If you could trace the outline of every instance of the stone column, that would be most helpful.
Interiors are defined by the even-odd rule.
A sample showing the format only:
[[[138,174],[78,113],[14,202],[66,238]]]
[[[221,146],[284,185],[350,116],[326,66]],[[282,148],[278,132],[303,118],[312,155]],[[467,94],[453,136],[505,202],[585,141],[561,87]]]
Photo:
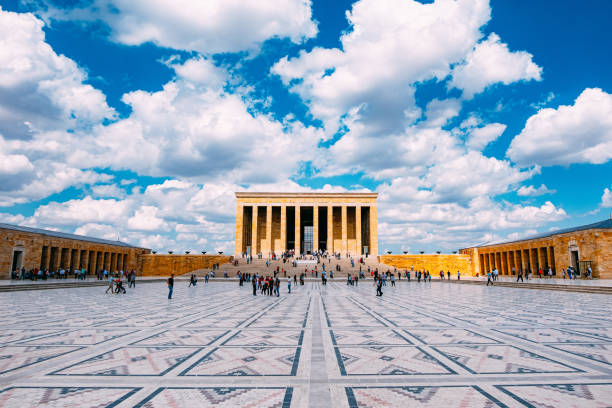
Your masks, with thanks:
[[[333,253],[334,252],[333,237],[333,206],[328,205],[327,210],[327,249],[329,253]]]
[[[257,257],[258,249],[257,241],[258,241],[257,229],[258,213],[258,207],[257,205],[253,205],[252,216],[252,222],[251,245],[251,255],[255,258]]]
[[[342,242],[341,240],[342,244],[341,252],[342,250],[342,256],[343,256],[347,253],[348,249],[347,236],[347,206],[342,204],[341,209],[341,224],[342,238],[341,236]]]
[[[241,256],[243,252],[243,227],[244,229],[243,222],[244,222],[243,218],[244,210],[242,205],[237,205],[236,210],[236,219],[235,242],[235,249],[234,256]]]
[[[360,256],[362,253],[362,248],[361,227],[361,208],[358,204],[355,210],[356,217],[355,215],[356,231],[356,248],[357,254],[355,255]]]
[[[550,268],[553,268],[553,264],[551,254],[551,249],[548,245],[546,248],[547,258],[548,264]]]
[[[541,249],[543,248],[537,248],[537,254],[539,266],[540,269],[541,267],[544,273],[545,267],[545,261],[543,255],[542,257],[542,253]]]
[[[90,274],[94,271],[90,271],[89,266],[89,261],[90,251],[88,250],[86,250],[82,253],[81,260],[82,258],[83,268],[87,269],[86,270],[87,274]]]
[[[514,262],[515,274],[518,274],[519,266],[519,256],[517,255],[517,251],[515,248],[514,253]],[[522,268],[522,263],[521,266]]]
[[[46,269],[50,269],[49,267],[49,263],[51,247],[49,246],[47,246],[47,250],[45,253],[43,250],[43,253],[41,257],[41,269],[45,270]]]
[[[318,251],[319,247],[318,248],[319,242],[319,213],[318,209],[319,209],[317,205],[313,205],[313,252],[315,253]]]
[[[378,255],[378,244],[377,221],[377,206],[376,205],[370,207],[370,247],[370,254],[375,256]]]
[[[269,204],[266,208],[266,245],[264,249],[263,250],[266,255],[266,256],[270,256],[270,251],[271,253],[273,248],[272,241],[272,206]]]
[[[67,255],[65,259],[65,264],[64,268],[67,272],[70,269],[71,263],[72,250],[71,248],[67,248],[68,250],[66,251]]]
[[[73,265],[75,269],[80,269],[80,249],[77,248],[74,259],[72,261]]]
[[[300,255],[301,251],[301,238],[300,217],[300,206],[296,203],[295,210],[295,251],[296,255]]]
[[[281,208],[281,216],[280,223],[281,221],[280,230],[281,238],[280,236],[281,244],[281,251],[286,251],[287,249],[286,237],[287,233],[286,221],[286,205],[282,205]]]

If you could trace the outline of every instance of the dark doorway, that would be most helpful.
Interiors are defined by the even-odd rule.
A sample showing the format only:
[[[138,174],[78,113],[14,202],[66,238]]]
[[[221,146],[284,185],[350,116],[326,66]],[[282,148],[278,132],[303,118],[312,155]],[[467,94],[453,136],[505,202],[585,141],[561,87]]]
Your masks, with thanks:
[[[313,246],[313,207],[300,207],[300,229],[301,243],[300,247],[303,254],[312,254]]]
[[[323,251],[327,250],[327,237],[328,227],[327,223],[328,215],[328,211],[327,207],[319,207],[318,210],[318,237],[319,239],[318,248]]]
[[[22,250],[14,250],[13,253],[12,265],[11,272],[20,270],[23,264],[23,257],[24,251]]]
[[[287,245],[286,250],[295,250],[295,207],[291,207],[287,206],[286,209],[286,241]]]
[[[571,264],[575,269],[578,275],[580,275],[581,272],[580,271],[579,256],[578,251],[572,251],[570,252],[571,258]]]

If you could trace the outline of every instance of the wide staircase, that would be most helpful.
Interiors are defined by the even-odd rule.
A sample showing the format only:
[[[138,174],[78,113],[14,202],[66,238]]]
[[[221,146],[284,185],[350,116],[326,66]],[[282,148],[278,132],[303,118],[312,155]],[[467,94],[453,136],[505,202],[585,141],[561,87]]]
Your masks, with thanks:
[[[306,271],[306,279],[312,278],[311,273],[316,267],[319,279],[324,262],[328,280],[330,277],[330,272],[333,272],[334,279],[346,279],[348,274],[354,275],[358,275],[360,269],[359,258],[352,258],[353,266],[350,258],[343,257],[339,259],[332,257],[327,259],[321,257],[319,263],[311,263],[303,264],[299,263],[295,268],[292,264],[294,258],[288,258],[285,263],[281,260],[253,259],[251,263],[247,264],[245,258],[237,258],[238,264],[229,263],[220,265],[219,269],[215,270],[215,278],[223,278],[227,272],[228,278],[235,278],[239,272],[244,273],[267,275],[272,275],[278,269],[282,278],[284,275],[289,276],[298,275]],[[393,267],[387,265],[379,264],[376,257],[363,258],[364,262],[360,268],[369,279],[368,266],[372,272],[377,268],[379,272],[393,271]],[[195,273],[201,279],[206,273],[210,273],[210,269],[198,270],[182,276],[188,276]],[[340,265],[340,272],[336,271],[336,265]],[[268,260],[268,266],[265,265]]]

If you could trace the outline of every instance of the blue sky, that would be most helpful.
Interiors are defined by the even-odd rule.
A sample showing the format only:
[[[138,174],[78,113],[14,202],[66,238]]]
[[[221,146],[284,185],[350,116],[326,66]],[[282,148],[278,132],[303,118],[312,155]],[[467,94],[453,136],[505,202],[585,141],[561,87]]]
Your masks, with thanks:
[[[462,0],[422,1],[403,0],[317,1],[297,0],[180,2],[152,4],[143,0],[0,0],[0,221],[123,240],[158,250],[229,250],[233,249],[234,191],[379,191],[379,250],[448,251],[477,243],[515,238],[534,233],[608,218],[612,205],[612,77],[608,74],[612,59],[608,20],[612,6],[607,1],[557,2]]]

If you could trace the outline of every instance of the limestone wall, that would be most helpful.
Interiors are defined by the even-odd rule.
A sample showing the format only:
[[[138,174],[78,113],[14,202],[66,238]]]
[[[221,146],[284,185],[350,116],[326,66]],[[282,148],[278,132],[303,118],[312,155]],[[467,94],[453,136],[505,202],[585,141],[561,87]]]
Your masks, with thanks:
[[[189,273],[201,269],[210,269],[214,263],[221,265],[232,261],[234,257],[223,255],[213,255],[161,254],[150,254],[141,256],[142,272],[142,276],[168,276],[174,272],[175,276]]]
[[[14,251],[22,252],[22,259],[19,265],[29,269],[39,268],[56,270],[61,267],[65,269],[71,268],[84,268],[91,274],[100,269],[115,270],[123,269],[124,265],[126,270],[139,270],[139,256],[143,253],[149,253],[148,249],[117,245],[106,244],[76,239],[61,238],[37,233],[20,231],[0,228],[0,279],[6,279],[10,277]]]
[[[475,276],[472,259],[469,254],[407,254],[405,255],[382,255],[377,257],[379,262],[399,269],[409,269],[412,267],[416,270],[428,270],[434,276],[438,276],[440,270],[446,271],[450,271],[452,276],[455,277],[458,270],[463,275]]]

